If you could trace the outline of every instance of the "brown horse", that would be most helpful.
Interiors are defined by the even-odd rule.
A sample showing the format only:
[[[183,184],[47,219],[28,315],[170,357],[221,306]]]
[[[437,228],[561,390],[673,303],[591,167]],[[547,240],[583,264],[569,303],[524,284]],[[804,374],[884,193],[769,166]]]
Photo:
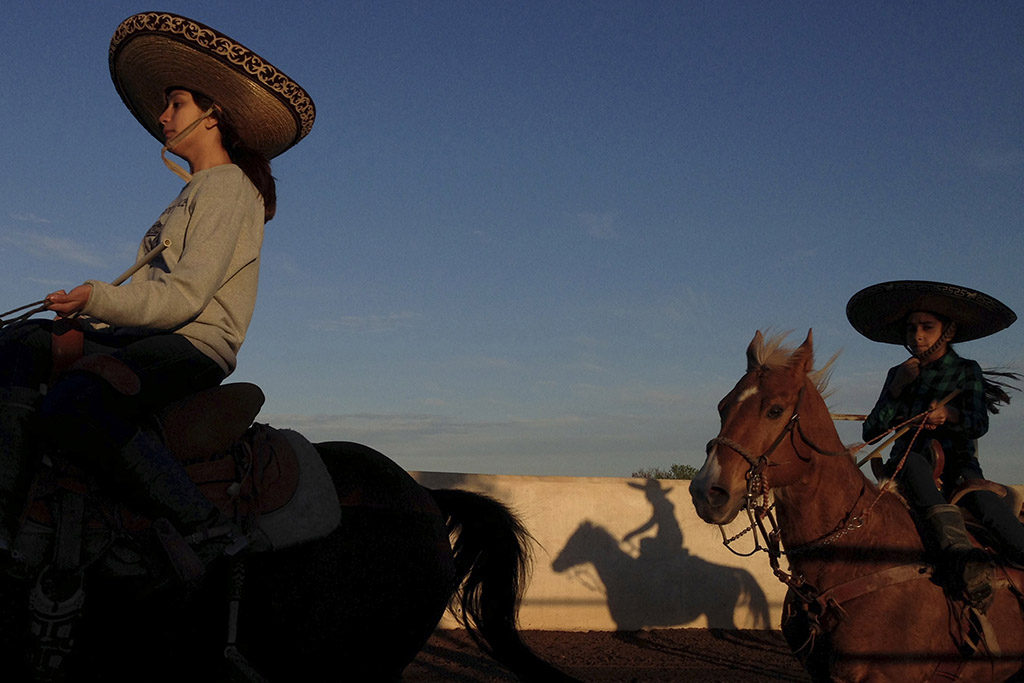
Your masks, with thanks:
[[[814,679],[848,681],[1003,680],[1024,675],[1023,572],[1000,565],[1001,585],[983,618],[951,598],[933,580],[921,539],[909,511],[897,494],[878,488],[863,475],[841,442],[819,389],[820,373],[814,373],[812,334],[795,350],[780,347],[781,337],[766,342],[759,331],[747,349],[747,372],[718,405],[722,430],[709,444],[706,462],[689,487],[697,512],[708,523],[725,525],[746,508],[756,532],[765,535],[775,574],[789,585],[782,626],[787,639]],[[790,570],[779,568],[780,538]]]

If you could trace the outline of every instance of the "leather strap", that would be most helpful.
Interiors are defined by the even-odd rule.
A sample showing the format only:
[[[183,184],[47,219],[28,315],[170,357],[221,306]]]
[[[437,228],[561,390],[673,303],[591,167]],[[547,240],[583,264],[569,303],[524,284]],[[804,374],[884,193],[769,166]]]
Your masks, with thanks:
[[[55,377],[61,374],[82,357],[84,345],[84,337],[81,327],[74,319],[61,317],[53,321],[51,338],[52,360],[52,376]]]
[[[915,565],[905,564],[893,566],[881,571],[859,577],[837,585],[820,593],[816,599],[823,610],[830,606],[840,606],[844,603],[856,598],[876,591],[886,587],[921,578],[928,578],[933,574],[932,569],[926,565],[920,564]]]

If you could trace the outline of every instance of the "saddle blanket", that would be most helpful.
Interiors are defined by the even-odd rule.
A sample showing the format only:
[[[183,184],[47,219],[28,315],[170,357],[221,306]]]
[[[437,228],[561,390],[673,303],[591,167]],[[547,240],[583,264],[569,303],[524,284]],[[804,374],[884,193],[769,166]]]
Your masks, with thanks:
[[[249,527],[254,550],[278,550],[327,535],[340,525],[341,508],[333,481],[320,455],[311,443],[295,431],[257,424],[250,428],[234,453],[217,460],[186,465],[186,470],[200,488],[225,514],[242,520],[244,526]]]

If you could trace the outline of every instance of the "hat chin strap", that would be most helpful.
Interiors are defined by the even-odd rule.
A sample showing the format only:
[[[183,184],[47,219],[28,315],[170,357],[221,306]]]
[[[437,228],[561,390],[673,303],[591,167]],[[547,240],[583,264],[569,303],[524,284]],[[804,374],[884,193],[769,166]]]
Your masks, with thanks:
[[[929,358],[939,347],[945,343],[949,343],[956,334],[956,325],[955,321],[950,321],[936,342],[922,353],[913,353],[907,344],[905,347],[911,354],[922,362],[926,362]]]
[[[189,172],[185,171],[181,166],[172,160],[166,157],[166,151],[171,151],[203,121],[207,118],[214,112],[215,108],[211,106],[199,117],[165,144],[161,149],[161,157],[165,165],[174,173],[187,183],[191,180],[192,176]]]

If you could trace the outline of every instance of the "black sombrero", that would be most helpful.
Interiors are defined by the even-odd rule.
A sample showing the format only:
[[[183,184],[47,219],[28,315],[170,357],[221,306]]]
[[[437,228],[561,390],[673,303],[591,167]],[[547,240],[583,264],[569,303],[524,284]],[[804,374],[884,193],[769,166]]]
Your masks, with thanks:
[[[158,119],[165,107],[165,90],[174,86],[195,90],[212,98],[232,114],[237,129],[245,144],[269,158],[275,157],[294,145],[310,131],[316,115],[312,99],[296,82],[261,57],[231,38],[194,20],[164,12],[145,12],[126,18],[115,31],[109,50],[109,67],[116,90],[132,114],[155,137],[163,143],[164,136]]]
[[[849,300],[846,310],[849,321],[858,332],[874,341],[901,345],[905,343],[904,319],[913,311],[925,311],[939,314],[956,322],[957,327],[953,342],[962,342],[985,337],[1008,327],[1016,320],[1016,315],[1011,309],[996,299],[977,290],[945,283],[926,281],[904,280],[880,283],[859,291]]]

